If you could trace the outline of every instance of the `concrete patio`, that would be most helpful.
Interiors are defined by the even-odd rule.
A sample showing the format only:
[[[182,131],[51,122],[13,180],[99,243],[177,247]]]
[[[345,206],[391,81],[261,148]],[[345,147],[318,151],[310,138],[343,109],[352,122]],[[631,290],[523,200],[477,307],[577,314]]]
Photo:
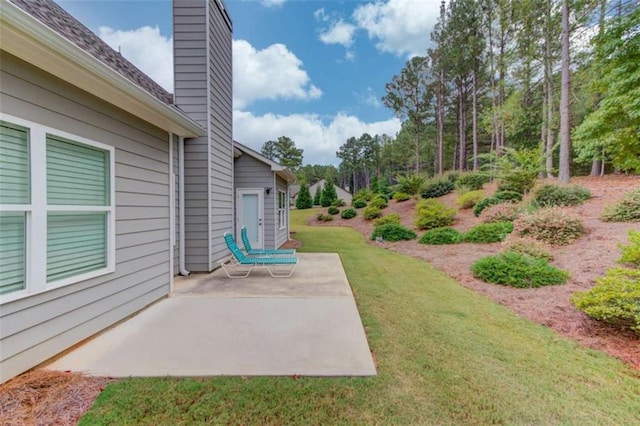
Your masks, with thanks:
[[[90,374],[117,377],[144,376],[287,375],[327,376],[375,376],[376,371],[353,296],[338,254],[299,254],[300,262],[291,278],[273,278],[264,270],[255,270],[247,279],[228,279],[220,269],[210,274],[176,278],[173,292],[169,297],[151,306],[130,319],[103,333],[48,365],[48,369],[80,371]]]

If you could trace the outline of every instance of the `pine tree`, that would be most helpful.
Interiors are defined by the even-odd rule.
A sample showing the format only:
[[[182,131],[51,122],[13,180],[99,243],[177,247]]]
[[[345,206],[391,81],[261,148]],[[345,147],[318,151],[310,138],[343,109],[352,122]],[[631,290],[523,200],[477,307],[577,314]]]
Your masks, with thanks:
[[[308,209],[313,207],[313,201],[311,197],[309,186],[304,181],[301,185],[299,192],[296,199],[296,209]]]
[[[321,200],[322,190],[321,185],[317,185],[316,188],[315,194],[313,200],[313,205],[319,205],[321,204]]]
[[[321,196],[320,203],[323,207],[329,207],[332,203],[338,199],[336,190],[334,185],[332,179],[326,178],[324,186]]]

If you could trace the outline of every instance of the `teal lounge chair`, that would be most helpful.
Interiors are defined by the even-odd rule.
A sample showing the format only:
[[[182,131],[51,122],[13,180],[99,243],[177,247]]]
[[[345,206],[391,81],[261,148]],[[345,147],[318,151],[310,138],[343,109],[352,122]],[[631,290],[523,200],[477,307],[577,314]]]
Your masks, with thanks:
[[[228,248],[233,256],[232,264],[225,264],[225,261],[221,261],[221,267],[229,278],[246,278],[254,269],[259,268],[267,269],[271,276],[277,278],[287,278],[291,276],[298,262],[298,257],[264,257],[266,256],[251,257],[246,255],[242,252],[231,234],[228,232],[223,235]]]
[[[241,229],[241,237],[246,253],[250,256],[294,256],[297,250],[293,249],[252,249],[248,236],[246,227],[244,225]]]

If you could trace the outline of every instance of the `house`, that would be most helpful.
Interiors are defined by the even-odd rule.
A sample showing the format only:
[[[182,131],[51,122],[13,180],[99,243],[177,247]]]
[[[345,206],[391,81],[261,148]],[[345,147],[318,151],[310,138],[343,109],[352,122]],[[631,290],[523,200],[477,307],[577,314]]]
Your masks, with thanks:
[[[347,205],[350,205],[353,197],[351,193],[344,189],[336,185],[335,184],[335,188],[337,193],[338,199],[341,199],[345,201]],[[325,179],[323,179],[310,186],[309,190],[312,197],[315,197],[316,192],[319,187],[321,191],[325,184]]]
[[[31,368],[148,306],[171,292],[174,274],[212,271],[228,254],[222,234],[236,231],[234,183],[239,194],[243,189],[260,188],[264,191],[264,246],[277,245],[288,237],[288,214],[281,215],[277,197],[291,179],[287,172],[241,145],[234,148],[232,133],[232,23],[222,0],[173,0],[175,95],[166,91],[51,0],[0,0],[0,383]],[[272,172],[241,181],[252,166]]]
[[[239,142],[234,142],[234,185],[236,196],[236,233],[239,241],[239,233],[242,226],[246,227],[253,248],[260,248],[273,249],[281,246],[289,240],[289,185],[296,181],[293,172]]]

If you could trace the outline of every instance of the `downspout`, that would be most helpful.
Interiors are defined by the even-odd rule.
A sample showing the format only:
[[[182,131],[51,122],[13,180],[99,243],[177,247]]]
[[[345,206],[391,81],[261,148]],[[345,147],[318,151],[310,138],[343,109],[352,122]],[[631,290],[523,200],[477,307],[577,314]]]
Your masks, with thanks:
[[[179,205],[179,273],[183,276],[187,276],[191,273],[186,269],[185,262],[185,209],[184,176],[185,176],[184,169],[184,137],[180,136],[179,140]]]

